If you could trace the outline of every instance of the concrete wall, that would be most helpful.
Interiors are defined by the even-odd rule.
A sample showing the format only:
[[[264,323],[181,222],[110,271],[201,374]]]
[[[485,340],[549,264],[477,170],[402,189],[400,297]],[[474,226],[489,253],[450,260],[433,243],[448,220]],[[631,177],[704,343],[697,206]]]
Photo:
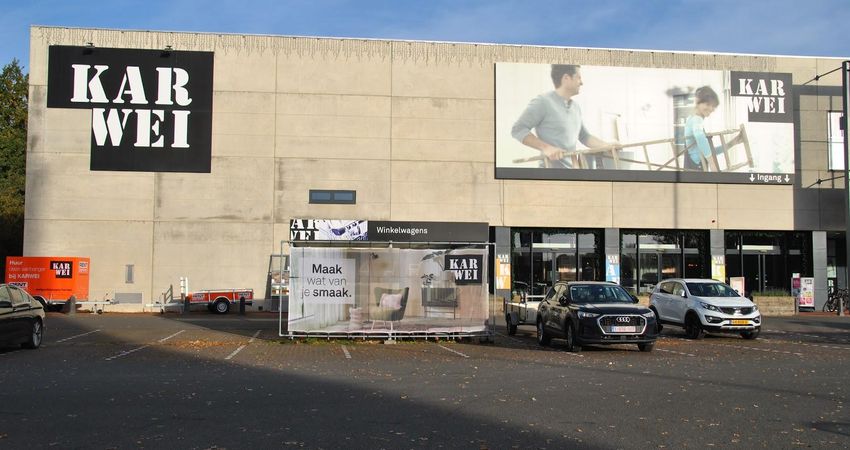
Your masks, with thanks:
[[[89,255],[92,264],[91,295],[97,299],[107,292],[142,292],[147,302],[186,275],[192,288],[253,287],[259,296],[264,294],[269,257],[287,237],[290,218],[363,218],[375,220],[478,221],[497,226],[783,230],[800,229],[827,230],[843,228],[840,182],[805,188],[815,180],[832,176],[826,169],[826,111],[840,106],[840,80],[835,73],[804,89],[799,98],[798,186],[783,186],[498,180],[494,176],[494,62],[530,62],[791,72],[797,85],[840,64],[839,59],[789,58],[486,45],[151,32],[33,27],[31,33],[30,109],[25,240],[25,255]],[[87,41],[102,47],[215,51],[212,174],[89,172],[89,112],[46,108],[47,53],[49,45],[84,45]],[[308,189],[356,189],[357,205],[309,205]],[[135,264],[136,282],[124,284],[124,265]]]

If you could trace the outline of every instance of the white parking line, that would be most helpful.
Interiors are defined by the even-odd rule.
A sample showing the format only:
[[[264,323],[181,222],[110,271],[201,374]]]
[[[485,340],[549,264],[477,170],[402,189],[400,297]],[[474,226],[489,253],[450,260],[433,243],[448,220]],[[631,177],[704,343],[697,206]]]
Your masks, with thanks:
[[[69,341],[69,340],[88,335],[101,331],[100,329],[97,329],[92,331],[84,333],[69,337],[56,341],[58,343]]]
[[[110,361],[130,354],[139,351],[148,347],[150,347],[150,345],[147,345],[140,347],[127,351],[122,352],[116,355],[106,358],[105,359],[106,361]]]
[[[342,345],[341,347],[346,359],[351,359],[351,355],[345,345]]]
[[[261,330],[257,330],[254,334],[249,340],[247,344],[242,345],[236,349],[229,355],[224,359],[226,360],[230,360],[242,350],[249,344],[253,343],[256,337],[260,334]]]
[[[229,360],[231,359],[242,350],[247,346],[247,344],[243,344],[232,352],[231,354],[226,357],[225,356],[225,360]]]
[[[446,347],[442,345],[438,344],[438,347],[443,348],[443,349],[461,356],[465,358],[469,358],[469,356],[462,353]]]
[[[154,344],[148,344],[143,346],[119,353],[110,357],[105,358],[106,361],[111,361],[120,358],[149,347]],[[184,332],[186,330],[181,330],[157,341],[160,343],[162,343]]]
[[[161,339],[157,342],[162,343],[166,341],[184,332],[186,330],[181,330],[171,335]]]

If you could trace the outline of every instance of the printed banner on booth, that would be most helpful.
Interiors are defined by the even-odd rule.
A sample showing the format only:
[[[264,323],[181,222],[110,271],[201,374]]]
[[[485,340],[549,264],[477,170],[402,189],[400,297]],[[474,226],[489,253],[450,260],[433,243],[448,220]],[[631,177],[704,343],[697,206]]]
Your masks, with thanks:
[[[303,261],[304,272],[302,276],[303,280],[299,294],[307,304],[354,304],[356,280],[355,264],[353,259],[322,259],[310,258]]]

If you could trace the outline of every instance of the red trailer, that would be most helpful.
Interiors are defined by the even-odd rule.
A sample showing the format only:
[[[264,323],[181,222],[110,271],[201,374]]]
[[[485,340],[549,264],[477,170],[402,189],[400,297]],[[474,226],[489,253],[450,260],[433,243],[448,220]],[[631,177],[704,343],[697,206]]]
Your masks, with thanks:
[[[253,289],[219,289],[217,290],[203,290],[194,292],[188,295],[190,310],[192,306],[203,305],[211,312],[222,314],[226,314],[230,309],[231,305],[238,307],[238,303],[243,299],[246,305],[251,305],[253,298]]]

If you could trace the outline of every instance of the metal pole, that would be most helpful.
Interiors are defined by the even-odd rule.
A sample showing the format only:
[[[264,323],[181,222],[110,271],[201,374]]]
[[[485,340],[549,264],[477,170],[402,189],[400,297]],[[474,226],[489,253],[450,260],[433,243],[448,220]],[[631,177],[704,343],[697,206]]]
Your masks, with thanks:
[[[844,61],[842,64],[842,77],[843,115],[841,119],[841,128],[843,132],[845,168],[845,237],[847,252],[845,258],[846,283],[850,283],[850,144],[848,144],[848,113],[850,110],[850,83],[850,61]],[[839,316],[844,316],[844,306],[843,297],[839,297]]]

